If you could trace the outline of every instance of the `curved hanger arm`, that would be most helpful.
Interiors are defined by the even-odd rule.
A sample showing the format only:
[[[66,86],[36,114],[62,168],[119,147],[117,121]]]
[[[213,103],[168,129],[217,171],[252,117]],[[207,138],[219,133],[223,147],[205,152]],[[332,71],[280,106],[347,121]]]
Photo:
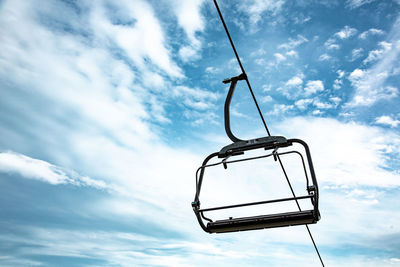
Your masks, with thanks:
[[[232,132],[230,126],[230,105],[233,94],[236,87],[237,81],[242,80],[246,80],[246,74],[243,73],[235,77],[233,77],[229,79],[226,79],[222,82],[226,84],[230,82],[230,87],[225,101],[224,112],[225,131],[230,139],[234,142],[244,141],[235,136]]]

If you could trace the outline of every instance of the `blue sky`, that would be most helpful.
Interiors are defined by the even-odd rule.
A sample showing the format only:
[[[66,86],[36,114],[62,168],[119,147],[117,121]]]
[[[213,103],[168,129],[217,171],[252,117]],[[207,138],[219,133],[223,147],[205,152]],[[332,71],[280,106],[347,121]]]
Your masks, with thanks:
[[[0,8],[0,266],[318,266],[319,262],[304,227],[295,227],[219,235],[205,234],[198,225],[190,206],[195,190],[194,175],[205,156],[230,143],[223,129],[223,106],[227,89],[221,80],[241,73],[211,0],[129,1],[2,1]],[[400,109],[399,104],[400,2],[367,0],[323,1],[252,0],[238,1],[220,1],[220,6],[272,134],[301,138],[310,145],[320,188],[321,222],[310,226],[327,266],[400,266],[400,215],[398,211],[400,204]],[[288,188],[278,183],[260,178],[253,180],[241,169],[232,182],[211,181],[209,194],[223,199],[239,195],[245,199],[264,199]],[[240,82],[232,102],[232,129],[240,138],[253,138],[266,135],[246,87]],[[295,187],[302,191],[300,180],[294,180]],[[252,173],[261,175],[262,169],[253,169]]]

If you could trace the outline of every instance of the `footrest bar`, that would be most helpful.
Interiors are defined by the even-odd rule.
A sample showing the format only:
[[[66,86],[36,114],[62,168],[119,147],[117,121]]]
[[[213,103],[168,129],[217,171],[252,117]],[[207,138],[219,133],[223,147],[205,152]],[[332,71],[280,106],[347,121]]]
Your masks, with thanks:
[[[248,206],[264,204],[280,202],[297,200],[311,198],[315,196],[313,195],[306,195],[308,196],[303,196],[287,198],[278,199],[263,201],[257,202],[253,202],[240,204],[224,206],[217,207],[211,208],[200,209],[197,211],[201,212],[218,210],[225,209],[241,207]]]

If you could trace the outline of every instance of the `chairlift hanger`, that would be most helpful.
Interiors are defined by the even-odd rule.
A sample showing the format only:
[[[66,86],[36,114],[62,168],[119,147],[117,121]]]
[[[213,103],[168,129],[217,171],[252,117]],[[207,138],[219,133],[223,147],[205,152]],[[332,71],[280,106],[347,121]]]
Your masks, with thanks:
[[[196,173],[196,191],[195,198],[192,204],[193,209],[199,223],[203,230],[209,233],[220,233],[241,231],[310,224],[316,223],[320,218],[318,207],[318,186],[311,157],[310,151],[307,144],[303,141],[299,139],[287,139],[282,136],[269,136],[247,140],[243,140],[236,137],[232,132],[230,126],[230,117],[229,113],[231,101],[237,82],[244,79],[244,75],[243,74],[223,81],[225,83],[230,83],[230,87],[225,102],[224,114],[225,128],[226,133],[233,143],[224,147],[218,152],[210,154],[204,161],[201,167],[199,167]],[[222,165],[227,169],[227,165],[236,162],[253,160],[262,158],[273,157],[276,162],[279,156],[293,153],[298,154],[302,162],[304,172],[307,182],[306,188],[308,194],[303,196],[269,200],[202,209],[200,206],[200,194],[206,168],[212,167],[218,165]],[[287,212],[275,214],[257,215],[256,216],[232,218],[214,221],[204,215],[205,212],[266,204],[299,200],[301,199],[310,199],[313,209],[309,210],[301,210],[294,212]],[[248,150],[255,150],[261,149],[272,152],[262,156],[243,158],[235,160],[227,160],[236,156],[245,154]],[[292,150],[283,152],[279,152],[280,148],[292,147],[294,143],[300,144],[305,150],[307,166],[301,153],[296,150]],[[219,158],[223,160],[213,164],[207,164],[212,158]],[[307,173],[311,175],[311,183],[310,185]]]
[[[314,169],[309,148],[307,144],[300,139],[287,139],[282,136],[271,136],[270,132],[265,121],[244,69],[218,5],[217,0],[213,0],[215,6],[239,65],[242,72],[240,75],[222,81],[226,84],[230,82],[230,86],[225,103],[224,111],[225,131],[233,143],[224,147],[218,152],[213,153],[206,157],[201,167],[196,170],[196,192],[192,207],[199,223],[202,229],[209,233],[220,233],[253,230],[268,228],[283,227],[295,225],[305,225],[316,252],[323,267],[324,263],[308,226],[308,224],[313,224],[320,220],[320,215],[318,207],[319,191]],[[222,164],[226,169],[228,164],[243,161],[253,160],[264,157],[269,157],[273,156],[274,160],[278,161],[286,179],[293,197],[289,198],[270,200],[203,209],[200,208],[200,192],[206,168]],[[263,124],[268,136],[249,140],[242,140],[236,137],[232,132],[230,128],[230,122],[229,107],[236,85],[239,80],[245,80],[247,84]],[[273,203],[295,201],[299,210],[295,212],[287,212],[275,214],[269,214],[235,218],[230,217],[227,219],[214,221],[206,217],[203,213],[210,211]],[[288,176],[281,160],[281,156],[293,153],[300,155],[307,183],[306,188],[308,195],[297,197],[295,194]],[[263,156],[244,158],[233,160],[228,160],[228,158],[245,154],[248,150],[262,149],[273,152]],[[307,168],[304,159],[302,155],[298,150],[294,150],[283,152],[278,152],[279,148],[291,147],[295,143],[300,144],[305,152],[307,160]],[[297,200],[310,198],[313,208],[310,210],[302,210]],[[220,162],[209,164],[207,163],[214,157],[222,158]],[[307,169],[311,177],[311,186],[307,174]]]

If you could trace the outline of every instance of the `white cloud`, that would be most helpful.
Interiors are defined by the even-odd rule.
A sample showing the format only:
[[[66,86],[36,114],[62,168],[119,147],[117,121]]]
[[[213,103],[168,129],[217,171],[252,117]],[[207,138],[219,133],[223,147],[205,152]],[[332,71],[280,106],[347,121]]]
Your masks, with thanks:
[[[91,14],[90,23],[96,36],[105,43],[114,43],[122,49],[130,59],[142,69],[147,69],[145,58],[147,58],[158,67],[173,77],[181,78],[184,76],[181,69],[177,65],[171,58],[169,49],[167,48],[166,39],[159,20],[155,16],[153,9],[147,2],[139,0],[134,3],[128,1],[120,2],[114,2],[115,8],[129,15],[130,19],[136,21],[133,25],[115,25],[109,17],[105,7],[100,5],[94,5]]]
[[[219,94],[198,88],[192,88],[185,86],[176,86],[175,88],[174,86],[173,94],[176,96],[181,96],[186,97],[203,100],[203,99],[216,100],[219,98]]]
[[[373,35],[383,35],[384,33],[385,32],[379,29],[372,28],[368,30],[361,33],[359,36],[360,39],[366,39],[368,36]]]
[[[299,86],[303,84],[302,76],[304,75],[299,75],[301,76],[295,76],[288,80],[285,84],[287,86]]]
[[[376,0],[347,0],[346,5],[348,8],[353,9],[360,7],[364,5],[372,2]]]
[[[325,53],[325,54],[320,55],[319,59],[317,60],[322,61],[327,61],[331,59],[331,56]]]
[[[288,56],[298,58],[298,53],[294,50],[290,50],[291,51],[287,51],[285,54]]]
[[[282,115],[289,112],[294,109],[294,106],[292,105],[278,104],[274,104],[273,109],[272,111],[267,114],[276,115]]]
[[[349,79],[352,80],[357,80],[365,76],[365,71],[361,69],[357,69],[359,68],[355,69],[351,74],[350,72]]]
[[[372,73],[374,71],[372,70],[365,71],[360,69],[356,69],[349,75],[349,79],[354,87],[356,88],[356,93],[351,103],[349,103],[350,106],[365,105],[371,105],[377,101],[384,99],[392,99],[398,95],[398,89],[394,87],[390,86],[383,86],[384,81],[387,79],[388,75],[386,72],[377,73],[374,77]]]
[[[189,45],[181,47],[179,51],[179,55],[184,62],[196,60],[200,58],[199,52],[200,52],[202,45],[200,39],[195,35],[204,31],[205,25],[204,19],[201,13],[201,8],[204,1],[202,0],[184,1],[174,0],[172,1],[167,1],[169,4],[175,15],[178,19],[178,24],[184,31],[186,35],[189,40]]]
[[[387,125],[392,127],[395,128],[400,124],[400,121],[392,118],[392,117],[383,115],[385,116],[382,116],[375,119],[375,122],[378,124]]]
[[[266,64],[266,60],[262,58],[258,58],[254,60],[254,64],[255,63],[258,65],[262,66]]]
[[[324,86],[322,81],[320,80],[310,80],[312,81],[308,81],[304,89],[306,95],[310,95],[324,90]]]
[[[340,79],[335,79],[334,81],[333,88],[337,90],[341,88],[343,84],[343,81]]]
[[[277,47],[280,49],[282,49],[291,50],[304,43],[308,42],[308,39],[303,36],[299,34],[296,39],[289,38],[289,41],[286,43],[281,44]]]
[[[355,28],[351,28],[351,27],[346,25],[343,29],[333,35],[341,39],[347,39],[353,36],[357,33],[357,30]]]
[[[286,60],[286,57],[279,53],[275,53],[274,56],[277,62],[278,63],[279,63]]]
[[[49,163],[44,161],[31,158],[23,155],[10,152],[4,152],[0,154],[0,171],[5,172],[15,173],[23,176],[23,177],[40,180],[47,182],[51,184],[61,184],[68,183],[73,180],[67,176],[65,172],[53,165]]]
[[[99,189],[113,189],[112,186],[108,185],[102,180],[96,180],[85,176],[81,176],[72,171],[68,171],[57,166],[42,160],[36,159],[14,152],[0,152],[0,172],[3,172],[20,175],[25,178],[38,180],[55,185],[60,184],[72,184],[78,186],[88,186]]]
[[[204,1],[205,0],[182,1],[174,0],[172,1],[168,1],[171,5],[175,14],[178,19],[179,26],[183,28],[187,36],[193,45],[197,47],[199,41],[197,37],[196,38],[196,33],[200,32],[204,30],[205,24],[204,19],[201,13],[201,7]]]
[[[338,77],[339,78],[343,78],[345,73],[344,71],[340,70],[337,71]]]
[[[200,110],[204,110],[209,109],[215,105],[215,101],[221,96],[219,94],[198,88],[192,88],[185,86],[175,86],[172,91],[174,97],[183,99],[183,103],[188,106],[194,109]]]
[[[363,53],[363,48],[358,48],[360,49],[354,49],[352,50],[352,54],[351,61],[353,61],[361,57]]]
[[[261,99],[262,103],[266,103],[274,101],[272,100],[274,99],[270,96],[268,95],[266,96]]]
[[[262,86],[263,92],[269,92],[271,90],[272,86],[271,84],[265,84],[263,85]]]
[[[389,52],[392,48],[392,44],[384,41],[382,42],[380,42],[379,45],[382,48],[380,49],[370,51],[367,58],[363,60],[363,63],[366,64],[370,62],[373,62],[383,57],[385,53]]]
[[[314,101],[311,99],[300,99],[295,102],[295,106],[301,110],[303,110],[307,109],[308,105],[312,103]]]
[[[250,57],[259,57],[263,56],[267,54],[267,51],[263,48],[259,48],[261,49],[258,49],[250,53]]]
[[[336,40],[332,38],[329,38],[324,44],[324,45],[328,50],[339,49],[340,47],[340,45],[336,43]]]
[[[355,69],[348,77],[356,91],[352,101],[347,105],[352,106],[366,106],[371,105],[380,100],[388,100],[394,98],[398,96],[398,90],[396,87],[385,85],[384,84],[389,74],[384,70],[385,66],[380,66],[378,65],[371,69],[367,70]]]
[[[331,97],[329,98],[335,105],[336,108],[342,100],[341,98],[337,97]]]
[[[278,88],[277,90],[282,92],[287,98],[291,99],[296,98],[301,91],[301,89],[303,82],[304,75],[303,73],[299,73],[288,80],[283,86]]]
[[[325,112],[321,112],[323,111],[316,109],[318,110],[315,110],[311,113],[315,116],[321,115]]]
[[[272,1],[274,0],[244,0],[246,1],[241,1],[240,9],[244,10],[248,15],[251,23],[254,25],[258,23],[258,22],[262,20],[262,14],[265,12],[269,12],[273,14],[274,15],[278,13],[285,2],[284,0]]]
[[[170,85],[176,77],[170,75],[169,70],[153,64],[151,58],[146,58],[147,62],[143,67],[140,62],[132,59],[113,54],[114,50],[109,48],[102,38],[114,38],[114,33],[107,34],[107,29],[97,29],[103,33],[95,40],[96,46],[92,47],[90,42],[72,34],[54,32],[33,20],[28,2],[18,2],[10,1],[2,5],[0,20],[2,25],[8,25],[14,16],[19,22],[17,27],[1,27],[2,35],[2,45],[0,76],[3,81],[13,81],[15,88],[5,88],[6,92],[0,101],[11,110],[19,110],[22,106],[24,111],[21,115],[11,118],[22,125],[19,129],[9,128],[5,138],[18,145],[20,150],[13,149],[24,154],[21,150],[40,151],[44,154],[43,158],[51,158],[54,165],[38,160],[7,154],[7,161],[2,163],[3,168],[28,177],[54,184],[73,183],[99,188],[104,184],[89,177],[102,177],[106,184],[116,184],[136,197],[156,202],[164,192],[166,197],[159,205],[185,206],[187,205],[167,201],[168,196],[176,196],[176,188],[187,188],[181,192],[191,198],[192,181],[181,178],[191,176],[196,163],[201,161],[190,152],[177,152],[159,141],[159,128],[152,124],[154,117],[159,121],[169,122],[171,114],[165,111],[165,103],[193,105],[201,109],[203,104],[215,103],[219,95],[200,89]],[[205,122],[214,123],[216,115],[211,112],[201,112],[205,114],[191,112],[190,123],[202,117]],[[112,24],[101,11],[93,11],[101,19],[85,25],[91,29],[106,21],[106,26]],[[74,169],[75,165],[79,166],[79,171],[88,177],[74,176],[63,168]],[[160,182],[160,177],[168,177],[169,190]],[[144,13],[151,12],[137,2],[139,13],[143,7]],[[154,84],[166,84],[167,88],[157,88]],[[152,79],[150,88],[146,88],[147,79]],[[187,181],[186,185],[179,184],[177,180]],[[26,11],[15,5],[25,5]],[[137,30],[138,25],[134,24],[130,26]],[[179,119],[184,119],[185,114],[179,115]],[[140,49],[136,55],[144,55]],[[31,98],[31,93],[35,95],[35,99]],[[29,92],[23,88],[30,88]]]
[[[294,136],[299,137],[309,143],[318,177],[322,184],[326,182],[336,185],[345,185],[350,186],[355,184],[382,187],[400,186],[400,176],[395,170],[391,171],[386,171],[388,157],[385,156],[388,151],[395,151],[399,151],[400,141],[400,136],[393,132],[388,132],[376,127],[371,127],[353,123],[342,123],[334,119],[320,118],[294,118],[286,120],[281,126],[287,136]],[[399,157],[398,152],[394,152],[398,154],[391,157]]]
[[[356,29],[346,25],[343,29],[336,33],[324,43],[324,46],[329,50],[336,50],[340,49],[340,45],[337,43],[338,39],[342,40],[347,39],[353,36],[357,33],[357,30]]]
[[[316,101],[313,101],[313,105],[319,109],[330,109],[334,107],[334,105],[332,103],[322,102],[318,100],[314,100]]]
[[[342,80],[345,74],[345,72],[344,71],[339,69],[338,71],[337,69],[338,78],[334,80],[333,88],[336,90],[340,89],[341,88],[343,84],[343,80]]]
[[[295,24],[303,24],[311,20],[311,17],[309,16],[306,17],[303,15],[299,16],[294,16],[293,19]]]
[[[294,105],[299,109],[303,111],[307,109],[310,104],[312,104],[318,109],[329,109],[336,108],[341,101],[342,100],[338,97],[332,97],[328,99],[332,102],[331,103],[325,102],[323,102],[317,98],[318,99],[309,99],[311,98],[297,100]],[[314,109],[313,114],[318,115],[316,114],[321,114],[323,113],[319,110],[315,110]]]
[[[200,57],[198,53],[198,49],[196,49],[191,46],[184,46],[179,49],[179,55],[182,60],[182,61],[186,62],[193,61],[199,58]]]

